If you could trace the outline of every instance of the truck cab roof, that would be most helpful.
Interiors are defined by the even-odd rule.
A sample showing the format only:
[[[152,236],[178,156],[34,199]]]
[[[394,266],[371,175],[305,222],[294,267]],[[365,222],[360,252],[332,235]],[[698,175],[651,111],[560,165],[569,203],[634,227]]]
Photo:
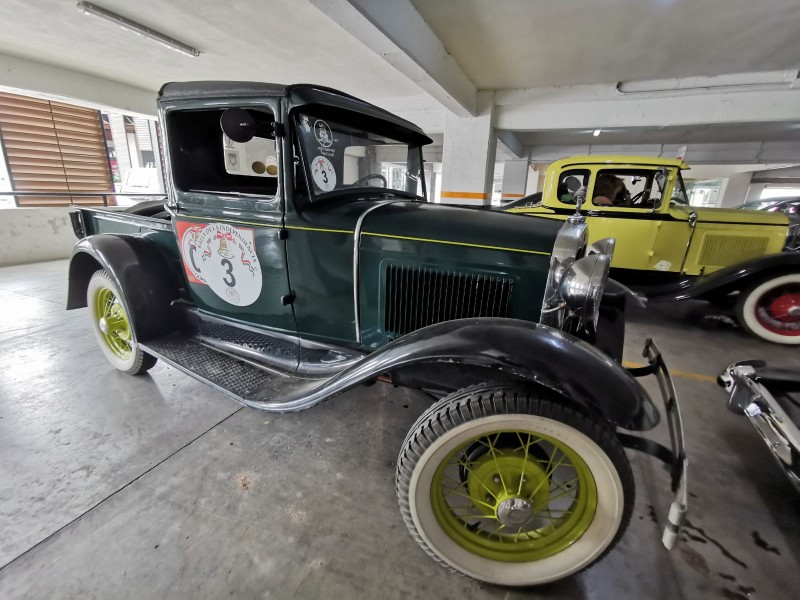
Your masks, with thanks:
[[[379,107],[336,89],[312,84],[293,84],[289,85],[260,82],[232,81],[189,81],[165,83],[159,91],[158,98],[159,105],[187,102],[208,101],[237,98],[257,98],[283,96],[288,98],[292,106],[299,106],[311,104],[319,104],[357,111],[389,122],[417,134],[423,138],[422,143],[427,144],[433,142],[418,126]]]

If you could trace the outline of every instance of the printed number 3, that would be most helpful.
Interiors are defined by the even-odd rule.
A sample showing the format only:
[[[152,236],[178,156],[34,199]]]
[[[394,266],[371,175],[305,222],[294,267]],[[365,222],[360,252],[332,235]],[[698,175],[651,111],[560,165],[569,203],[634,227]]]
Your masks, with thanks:
[[[227,277],[223,278],[223,282],[230,287],[234,287],[236,283],[235,278],[233,274],[233,268],[232,263],[226,258],[221,260],[221,265],[226,267],[226,276],[230,276],[230,282]]]
[[[325,170],[322,170],[322,176],[324,183],[328,184],[328,179],[327,174]]]

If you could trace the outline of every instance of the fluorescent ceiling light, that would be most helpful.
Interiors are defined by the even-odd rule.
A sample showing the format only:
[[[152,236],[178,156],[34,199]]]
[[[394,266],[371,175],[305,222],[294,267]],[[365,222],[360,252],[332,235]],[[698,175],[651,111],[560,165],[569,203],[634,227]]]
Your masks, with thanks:
[[[756,90],[787,89],[796,88],[800,83],[800,72],[796,70],[759,72],[706,76],[689,77],[674,79],[620,82],[616,85],[617,92],[624,95],[633,94],[658,94],[683,95],[707,92]]]
[[[201,53],[196,49],[129,19],[117,14],[94,5],[88,2],[79,2],[77,5],[78,10],[87,15],[92,15],[104,19],[117,25],[123,29],[137,34],[157,42],[168,48],[182,53],[186,55],[196,57]]]
[[[596,129],[595,131],[594,129],[593,135],[596,137],[600,135],[601,131],[601,129]]]

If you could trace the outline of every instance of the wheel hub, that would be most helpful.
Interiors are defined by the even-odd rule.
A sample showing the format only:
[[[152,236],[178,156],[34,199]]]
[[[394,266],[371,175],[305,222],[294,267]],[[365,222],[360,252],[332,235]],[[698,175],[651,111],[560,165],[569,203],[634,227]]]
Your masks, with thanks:
[[[102,332],[103,333],[107,335],[109,332],[109,326],[107,321],[104,317],[99,319],[98,324],[99,327]]]
[[[501,502],[497,507],[496,514],[500,522],[507,527],[516,528],[522,527],[529,523],[533,517],[533,510],[530,502],[522,498],[512,497]]]
[[[785,294],[779,297],[772,302],[769,308],[772,315],[776,318],[783,321],[792,321],[800,319],[800,294],[793,294]]]

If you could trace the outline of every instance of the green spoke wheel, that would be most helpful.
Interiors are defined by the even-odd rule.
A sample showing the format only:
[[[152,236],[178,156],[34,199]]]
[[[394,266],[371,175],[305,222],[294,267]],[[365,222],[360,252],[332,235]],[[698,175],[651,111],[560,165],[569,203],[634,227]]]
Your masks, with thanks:
[[[455,392],[436,403],[420,417],[408,436],[398,460],[397,491],[403,517],[413,537],[432,557],[476,579],[503,585],[530,585],[548,582],[576,572],[597,561],[618,540],[630,520],[635,492],[630,465],[612,429],[603,421],[561,398],[527,390],[482,385]]]
[[[111,276],[105,271],[101,270],[92,275],[87,288],[87,306],[89,307],[92,327],[98,340],[101,350],[112,365],[118,369],[130,374],[144,373],[155,365],[156,359],[140,350],[137,345],[134,333],[121,292]]]

